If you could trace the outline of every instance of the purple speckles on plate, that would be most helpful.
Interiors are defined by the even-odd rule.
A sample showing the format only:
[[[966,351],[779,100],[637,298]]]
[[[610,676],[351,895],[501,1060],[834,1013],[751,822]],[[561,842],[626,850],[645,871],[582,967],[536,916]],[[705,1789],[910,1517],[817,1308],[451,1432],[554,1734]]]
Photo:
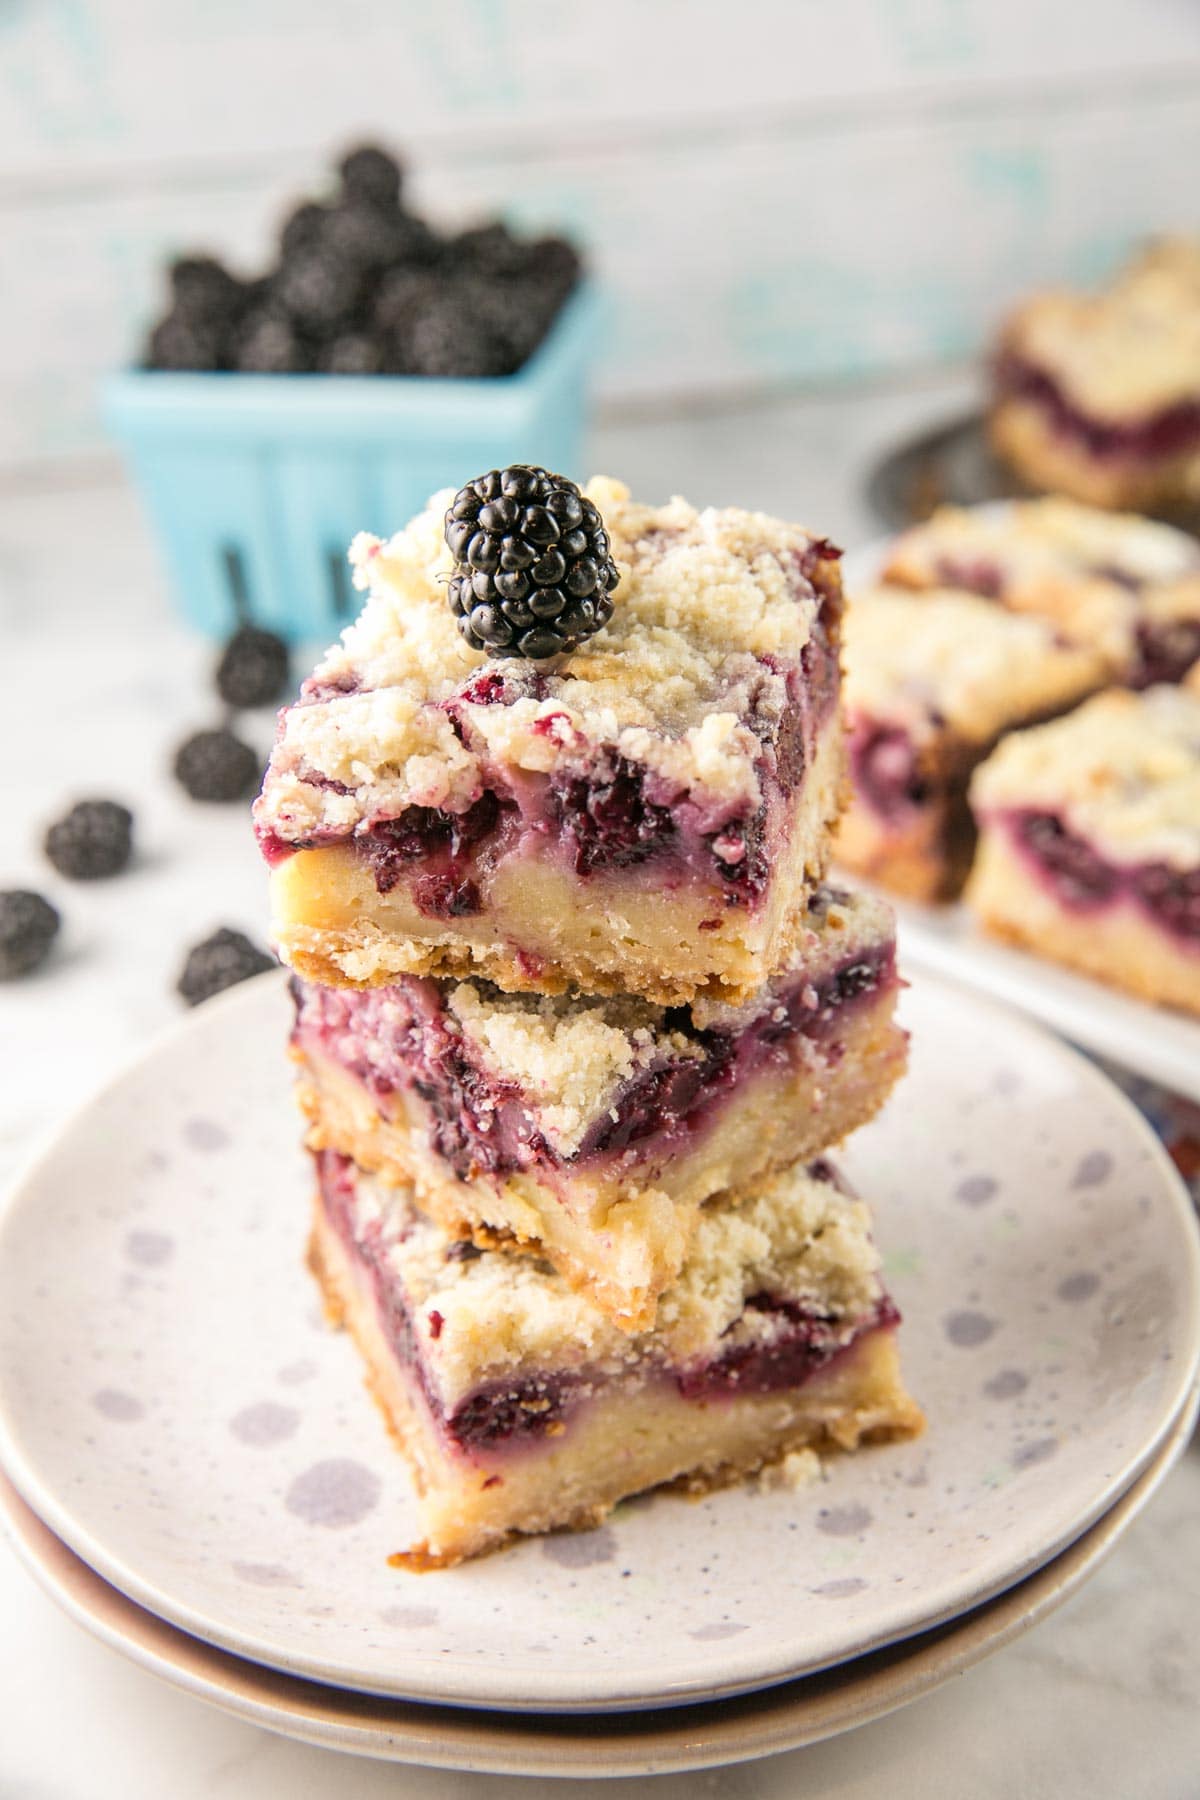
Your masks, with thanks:
[[[1014,1469],[1023,1470],[1045,1462],[1055,1455],[1059,1446],[1056,1438],[1046,1437],[1018,1445],[1011,1456],[1011,1462]]]
[[[186,1119],[183,1125],[183,1139],[190,1149],[203,1154],[215,1153],[226,1149],[230,1143],[230,1134],[224,1125],[212,1118],[197,1116]]]
[[[439,1615],[437,1610],[434,1606],[416,1605],[394,1605],[384,1608],[379,1615],[384,1624],[404,1630],[420,1630],[432,1628],[438,1623]]]
[[[551,1562],[563,1568],[576,1569],[587,1568],[611,1561],[616,1555],[616,1542],[612,1528],[602,1527],[593,1531],[581,1533],[560,1533],[544,1538],[541,1542],[542,1554]]]
[[[898,1339],[907,1382],[930,1420],[920,1441],[824,1458],[820,1478],[799,1486],[748,1483],[690,1501],[669,1493],[622,1505],[601,1529],[534,1540],[467,1566],[418,1576],[387,1561],[421,1537],[410,1477],[365,1386],[353,1343],[329,1327],[305,1261],[310,1191],[285,1049],[289,1007],[282,974],[205,1007],[81,1115],[16,1195],[0,1227],[0,1453],[41,1515],[117,1587],[186,1628],[256,1662],[345,1686],[453,1704],[541,1710],[659,1704],[770,1684],[894,1640],[970,1607],[1056,1553],[1128,1483],[1170,1429],[1196,1365],[1200,1291],[1191,1217],[1179,1187],[1122,1098],[1085,1065],[1012,1015],[920,978],[902,998],[913,1068],[896,1100],[838,1155],[848,1177],[873,1204],[889,1284],[904,1318]]]
[[[143,1402],[135,1396],[120,1389],[102,1388],[92,1393],[91,1402],[96,1411],[104,1418],[119,1423],[131,1423],[144,1417],[145,1409]]]
[[[241,1409],[230,1421],[230,1429],[234,1437],[244,1444],[260,1447],[275,1445],[292,1436],[297,1428],[300,1415],[295,1409],[272,1401],[262,1401]]]
[[[996,1400],[1009,1400],[1025,1392],[1029,1384],[1027,1375],[1022,1371],[1012,1368],[1005,1368],[998,1371],[983,1383],[982,1390],[987,1397]]]
[[[285,1499],[286,1510],[307,1524],[340,1530],[358,1523],[376,1506],[381,1486],[378,1476],[362,1464],[345,1458],[322,1460],[308,1468],[290,1484]]]
[[[950,1343],[959,1348],[976,1348],[986,1343],[992,1336],[996,1328],[994,1320],[985,1314],[976,1310],[964,1309],[949,1314],[944,1321],[945,1336]]]
[[[145,1229],[129,1231],[125,1240],[125,1253],[129,1260],[143,1268],[158,1268],[169,1262],[175,1247],[173,1238],[164,1232]]]
[[[865,1532],[872,1522],[873,1516],[870,1510],[860,1502],[852,1502],[847,1504],[824,1508],[817,1513],[815,1523],[818,1530],[830,1536],[846,1537],[857,1536]]]
[[[998,1183],[992,1176],[985,1174],[974,1174],[961,1180],[954,1189],[954,1197],[965,1205],[974,1207],[984,1205],[995,1196],[998,1190]]]
[[[236,1561],[232,1564],[233,1573],[241,1581],[266,1588],[298,1588],[303,1585],[292,1572],[279,1564]]]
[[[866,1591],[868,1583],[860,1577],[844,1577],[829,1580],[810,1589],[811,1593],[822,1598],[835,1600],[848,1599]]]
[[[1079,1304],[1091,1298],[1100,1288],[1100,1278],[1096,1273],[1086,1270],[1078,1270],[1064,1277],[1057,1285],[1056,1292],[1059,1299],[1069,1304]]]
[[[1073,1175],[1071,1185],[1075,1190],[1096,1187],[1107,1181],[1113,1169],[1113,1159],[1111,1153],[1101,1148],[1093,1148],[1080,1158]]]

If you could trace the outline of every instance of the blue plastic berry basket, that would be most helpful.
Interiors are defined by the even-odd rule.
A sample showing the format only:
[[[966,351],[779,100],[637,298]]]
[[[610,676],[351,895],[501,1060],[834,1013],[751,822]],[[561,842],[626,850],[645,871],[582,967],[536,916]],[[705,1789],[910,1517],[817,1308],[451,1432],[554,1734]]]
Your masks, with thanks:
[[[334,636],[358,609],[345,553],[359,529],[388,535],[406,523],[438,488],[459,485],[489,468],[523,460],[579,476],[588,385],[599,307],[595,290],[585,285],[572,295],[534,356],[512,376],[489,379],[123,372],[108,378],[103,395],[105,419],[126,455],[166,553],[176,593],[190,622],[217,638],[248,620],[294,639]]]

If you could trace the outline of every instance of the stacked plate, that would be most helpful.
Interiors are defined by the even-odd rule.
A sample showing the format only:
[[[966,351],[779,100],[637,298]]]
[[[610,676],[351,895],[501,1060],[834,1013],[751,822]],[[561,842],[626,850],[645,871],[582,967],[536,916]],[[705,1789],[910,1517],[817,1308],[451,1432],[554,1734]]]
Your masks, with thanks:
[[[0,1233],[0,1507],[20,1554],[80,1623],[174,1683],[250,1720],[310,1741],[396,1760],[511,1773],[629,1774],[721,1763],[811,1742],[904,1704],[1027,1628],[1084,1579],[1160,1482],[1189,1435],[1200,1346],[1200,1262],[1190,1201],[1142,1117],[1090,1064],[1022,1018],[927,975],[904,997],[914,1063],[900,1096],[845,1154],[847,1173],[873,1195],[891,1291],[912,1319],[902,1335],[908,1381],[930,1417],[924,1439],[827,1465],[806,1488],[736,1487],[693,1504],[666,1493],[623,1506],[601,1531],[542,1539],[455,1570],[418,1576],[387,1565],[415,1528],[406,1472],[380,1430],[349,1344],[327,1330],[303,1260],[308,1200],[281,1047],[288,1011],[283,977],[267,976],[212,1004],[159,1044],[68,1126],[15,1190]]]

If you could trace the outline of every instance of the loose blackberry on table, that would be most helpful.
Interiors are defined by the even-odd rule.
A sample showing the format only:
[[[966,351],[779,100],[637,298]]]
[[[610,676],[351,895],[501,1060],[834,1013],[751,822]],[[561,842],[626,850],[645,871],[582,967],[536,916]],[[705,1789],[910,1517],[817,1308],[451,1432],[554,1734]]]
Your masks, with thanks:
[[[97,799],[79,802],[61,819],[50,826],[44,839],[44,850],[49,861],[61,875],[74,880],[104,879],[120,873],[128,864],[132,851],[133,815],[127,808],[111,800]]]
[[[177,984],[177,991],[189,1005],[197,1005],[245,979],[264,973],[276,966],[275,959],[256,945],[244,934],[229,928],[221,928],[189,950]]]
[[[611,593],[620,579],[600,513],[573,481],[536,466],[517,465],[485,474],[460,489],[446,515],[445,540],[456,561],[447,596],[462,635],[471,647],[493,656],[541,660],[574,649],[609,622],[613,608]]]
[[[230,707],[243,708],[270,705],[280,697],[288,682],[289,672],[289,657],[286,642],[276,634],[256,626],[247,625],[240,628],[226,644],[217,667],[215,679],[219,695]]]
[[[190,797],[198,801],[218,803],[231,802],[246,797],[256,785],[261,774],[261,765],[256,752],[229,730],[222,728],[195,733],[180,745],[174,758],[174,774]]]
[[[7,890],[0,893],[0,980],[15,979],[32,972],[45,961],[60,927],[60,914],[44,897],[30,890]]]

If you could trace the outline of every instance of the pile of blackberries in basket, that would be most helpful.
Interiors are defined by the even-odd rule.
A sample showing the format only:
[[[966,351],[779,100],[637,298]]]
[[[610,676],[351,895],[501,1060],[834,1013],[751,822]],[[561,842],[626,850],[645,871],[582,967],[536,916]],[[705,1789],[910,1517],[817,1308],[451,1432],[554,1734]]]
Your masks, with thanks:
[[[501,221],[442,235],[404,203],[402,167],[385,150],[365,144],[347,153],[338,164],[338,191],[326,201],[306,200],[294,208],[281,229],[276,267],[258,279],[240,279],[210,255],[183,256],[170,267],[171,307],[151,331],[142,364],[149,369],[261,373],[400,374],[436,377],[495,377],[519,370],[539,345],[581,276],[581,261],[574,247],[560,236],[520,239]]]

